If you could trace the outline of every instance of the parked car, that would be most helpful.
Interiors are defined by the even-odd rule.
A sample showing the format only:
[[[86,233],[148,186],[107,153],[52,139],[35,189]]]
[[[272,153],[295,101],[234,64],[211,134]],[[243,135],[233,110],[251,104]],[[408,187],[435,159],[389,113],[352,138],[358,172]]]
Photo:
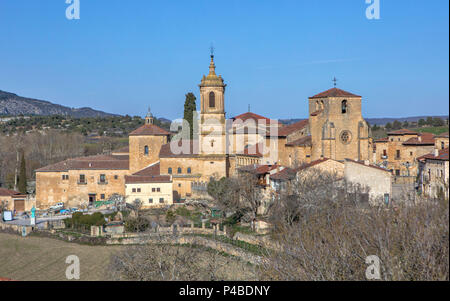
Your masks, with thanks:
[[[70,211],[67,209],[63,209],[62,210],[61,209],[59,213],[61,214],[64,215],[70,214]]]

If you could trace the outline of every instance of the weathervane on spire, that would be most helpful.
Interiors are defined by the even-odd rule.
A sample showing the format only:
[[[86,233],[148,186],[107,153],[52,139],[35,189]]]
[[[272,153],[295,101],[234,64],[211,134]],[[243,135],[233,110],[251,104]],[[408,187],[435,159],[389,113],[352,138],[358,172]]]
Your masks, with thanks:
[[[337,82],[337,80],[335,76],[332,81],[333,81],[334,85],[335,89],[336,88]]]
[[[211,58],[214,58],[214,51],[215,49],[213,43],[211,43],[210,50]]]

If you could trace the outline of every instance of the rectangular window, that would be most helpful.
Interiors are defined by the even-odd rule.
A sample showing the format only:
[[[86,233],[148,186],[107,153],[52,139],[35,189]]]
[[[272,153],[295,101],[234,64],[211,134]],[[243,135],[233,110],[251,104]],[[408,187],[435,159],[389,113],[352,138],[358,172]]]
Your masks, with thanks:
[[[132,192],[135,193],[136,192],[136,188],[132,188]]]
[[[153,203],[153,199],[151,197],[149,200],[149,203]]]
[[[385,148],[383,151],[383,156],[387,156],[387,151]]]
[[[152,192],[155,192],[157,190],[154,188],[152,188]]]
[[[157,188],[157,192],[160,192],[161,191],[160,188]]]
[[[137,192],[140,193],[141,192],[141,188],[137,188]]]
[[[396,176],[400,176],[400,171],[398,168],[396,171],[395,169],[395,174]]]
[[[84,174],[80,174],[79,178],[79,182],[82,183],[86,183],[86,179]]]
[[[396,150],[396,159],[400,159],[400,150]]]
[[[115,175],[114,178],[116,181],[118,179],[118,175]]]
[[[102,194],[100,195],[101,199],[105,199],[105,194]]]
[[[159,203],[164,203],[164,198],[160,198],[159,201]]]
[[[105,174],[101,174],[100,177],[100,183],[106,183],[106,175]]]

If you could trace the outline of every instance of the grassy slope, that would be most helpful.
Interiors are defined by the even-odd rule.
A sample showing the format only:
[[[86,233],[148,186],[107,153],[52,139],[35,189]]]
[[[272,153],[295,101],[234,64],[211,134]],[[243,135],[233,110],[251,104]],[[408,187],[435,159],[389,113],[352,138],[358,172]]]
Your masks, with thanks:
[[[432,133],[436,135],[438,135],[449,131],[449,129],[447,126],[443,126],[441,127],[428,127],[418,128],[414,128],[410,129],[413,131],[422,132]]]
[[[88,246],[69,243],[53,239],[46,238],[32,237],[23,238],[19,236],[0,233],[0,277],[6,277],[14,280],[35,281],[60,281],[67,280],[65,276],[65,271],[68,266],[65,262],[68,255],[76,255],[80,258],[81,280],[89,281],[94,280],[108,280],[107,275],[105,271],[109,261],[110,254],[122,248],[118,246]]]

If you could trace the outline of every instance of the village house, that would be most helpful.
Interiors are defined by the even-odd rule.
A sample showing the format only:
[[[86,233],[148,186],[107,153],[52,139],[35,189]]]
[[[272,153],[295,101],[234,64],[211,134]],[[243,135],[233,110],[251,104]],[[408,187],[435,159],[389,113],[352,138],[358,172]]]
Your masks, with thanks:
[[[367,160],[362,162],[349,159],[345,159],[344,175],[347,182],[353,185],[359,185],[363,190],[367,188],[368,192],[369,202],[371,206],[389,205],[391,201],[392,191],[392,175],[390,171],[372,164]]]
[[[437,198],[438,197],[443,197],[448,200],[449,196],[449,149],[448,147],[444,149],[435,149],[433,153],[427,154],[418,158],[419,166],[419,177],[418,175],[419,189],[425,197]]]
[[[418,165],[416,159],[417,158],[428,153],[432,152],[435,146],[435,136],[430,133],[419,133],[406,129],[402,129],[386,133],[389,137],[375,141],[375,149],[373,161],[376,165],[381,166],[392,171],[393,175],[398,178],[403,178],[405,182],[415,182],[418,171]]]
[[[27,195],[21,193],[16,191],[3,188],[0,188],[0,206],[3,206],[5,210],[20,212],[29,211],[32,207],[34,203]]]

